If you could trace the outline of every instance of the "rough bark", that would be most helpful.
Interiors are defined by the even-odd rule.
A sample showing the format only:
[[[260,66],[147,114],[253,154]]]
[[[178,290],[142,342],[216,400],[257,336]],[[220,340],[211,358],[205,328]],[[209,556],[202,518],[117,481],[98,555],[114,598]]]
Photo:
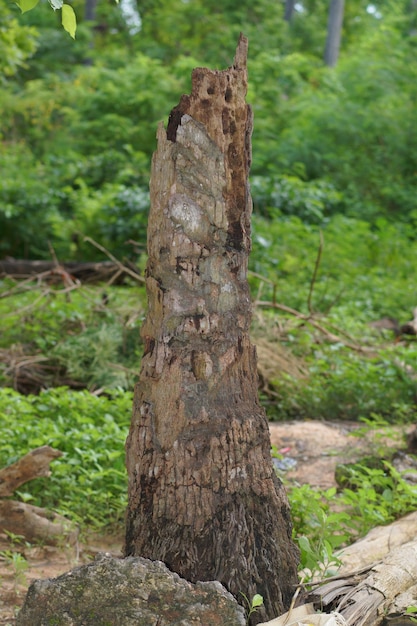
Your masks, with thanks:
[[[297,552],[292,542],[289,507],[285,492],[272,467],[268,424],[257,398],[256,352],[249,339],[250,301],[247,279],[247,264],[250,247],[251,200],[247,180],[250,163],[251,111],[245,100],[247,85],[246,57],[248,40],[241,36],[233,66],[223,72],[197,68],[192,74],[192,94],[182,97],[178,106],[172,110],[166,132],[162,124],[158,130],[158,149],[153,157],[146,279],[149,307],[142,331],[145,347],[139,383],[136,387],[131,427],[127,442],[129,489],[125,554],[161,560],[189,581],[219,580],[242,602],[241,592],[250,597],[257,592],[264,596],[266,611],[258,613],[257,621],[282,613],[289,604],[297,582]]]
[[[325,64],[331,67],[336,65],[338,59],[341,40],[341,36],[344,8],[344,0],[330,0],[327,37],[324,58]]]

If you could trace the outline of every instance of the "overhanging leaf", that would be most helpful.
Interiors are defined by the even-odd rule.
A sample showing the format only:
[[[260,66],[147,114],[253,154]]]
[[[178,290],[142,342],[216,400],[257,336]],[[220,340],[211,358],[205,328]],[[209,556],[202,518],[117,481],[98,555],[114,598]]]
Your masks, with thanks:
[[[22,13],[24,13],[32,9],[38,4],[39,0],[18,0],[16,3],[19,7],[21,9]]]
[[[67,4],[62,4],[62,24],[64,29],[69,33],[72,38],[75,38],[76,26],[77,26],[75,13],[72,7]]]

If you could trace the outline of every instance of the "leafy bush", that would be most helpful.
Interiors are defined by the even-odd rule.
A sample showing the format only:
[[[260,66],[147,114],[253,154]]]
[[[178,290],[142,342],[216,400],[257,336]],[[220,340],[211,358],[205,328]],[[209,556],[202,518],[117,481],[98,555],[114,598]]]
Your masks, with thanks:
[[[313,488],[309,485],[295,486],[288,486],[288,493],[294,527],[293,534],[300,547],[301,558],[300,567],[306,578],[315,575],[326,576],[334,574],[340,564],[340,548],[363,536],[375,526],[387,524],[417,508],[417,488],[405,480],[402,475],[386,461],[383,469],[374,469],[366,467],[360,463],[349,469],[349,479],[351,487],[341,489],[338,494],[335,487],[326,490]]]
[[[38,287],[33,286],[30,290],[0,300],[0,311],[4,331],[0,339],[0,348],[16,350],[21,346],[21,352],[27,355],[30,364],[30,355],[44,356],[49,364],[46,375],[40,375],[40,385],[50,385],[59,380],[70,380],[79,387],[87,386],[91,391],[104,387],[121,387],[132,390],[139,369],[142,347],[138,329],[144,314],[144,294],[142,288],[112,287],[110,295],[105,287],[89,288],[83,286],[72,291],[69,298],[58,286],[49,288],[42,284]],[[8,371],[3,367],[2,385],[13,385],[15,376],[13,368]]]
[[[416,359],[417,348],[386,350],[377,358],[364,358],[339,344],[334,344],[326,347],[316,348],[306,360],[310,376],[305,380],[293,380],[287,376],[271,382],[278,399],[265,403],[270,419],[320,419],[337,420],[342,419],[357,420],[361,417],[376,414],[381,415],[391,422],[407,419],[413,420],[417,398],[413,370],[408,371],[401,359],[401,353],[406,354],[410,360]]]
[[[253,177],[251,187],[255,209],[264,216],[274,219],[283,215],[298,216],[304,223],[323,224],[325,218],[337,212],[343,207],[343,195],[335,189],[333,185],[324,181],[317,181],[305,182],[295,176],[281,176],[274,179],[270,179],[263,177]]]

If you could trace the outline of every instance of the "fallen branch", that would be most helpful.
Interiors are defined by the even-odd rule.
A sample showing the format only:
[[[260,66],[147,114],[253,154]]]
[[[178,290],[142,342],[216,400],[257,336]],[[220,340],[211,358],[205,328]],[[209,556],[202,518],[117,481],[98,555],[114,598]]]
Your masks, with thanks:
[[[59,544],[64,540],[73,545],[76,541],[78,536],[78,532],[70,521],[64,517],[54,512],[25,503],[12,500],[0,500],[0,531],[6,531],[14,534],[23,536],[29,542],[41,541],[51,545]]]
[[[41,540],[51,544],[59,543],[63,539],[73,544],[77,538],[77,532],[71,522],[59,514],[25,503],[6,499],[0,501],[0,531],[5,531],[24,536],[28,541]],[[21,485],[35,478],[49,476],[50,472],[49,465],[53,460],[62,456],[62,452],[47,446],[42,446],[31,451],[16,462],[9,466],[0,470],[0,497],[10,496]]]
[[[93,262],[63,262],[58,265],[73,281],[79,281],[83,283],[105,282],[112,279],[116,281],[115,274],[121,283],[126,274],[143,284],[144,278],[130,266],[123,264],[115,259],[110,253],[100,246],[99,249],[112,259],[111,261]],[[62,282],[62,270],[60,278],[55,261],[8,260],[6,261],[0,261],[0,278],[8,277],[14,279],[24,280],[26,284],[34,281],[43,282],[47,281]],[[8,292],[3,293],[2,298],[15,292],[15,287]],[[97,247],[100,245],[92,240],[89,242]],[[22,284],[16,287],[22,288]]]
[[[353,338],[351,338],[343,331],[339,332],[345,337],[349,337],[349,341],[340,336],[335,334],[327,329],[321,324],[316,321],[310,314],[308,315],[303,314],[296,310],[282,304],[269,301],[258,301],[253,302],[254,307],[271,308],[281,310],[309,324],[324,334],[329,341],[336,343],[340,343],[349,348],[355,351],[362,352],[375,353],[375,349],[367,346],[364,346],[353,343]]]
[[[89,237],[85,237],[84,241],[91,243],[95,247],[106,255],[118,268],[119,274],[125,273],[132,277],[136,281],[141,283],[145,283],[145,278],[138,273],[139,272],[134,271],[127,266],[122,263],[113,255],[105,248],[100,244]]]
[[[37,477],[49,476],[51,472],[49,466],[53,460],[62,456],[62,452],[49,446],[42,446],[31,451],[16,462],[11,465],[0,470],[0,497],[10,496],[21,485]]]

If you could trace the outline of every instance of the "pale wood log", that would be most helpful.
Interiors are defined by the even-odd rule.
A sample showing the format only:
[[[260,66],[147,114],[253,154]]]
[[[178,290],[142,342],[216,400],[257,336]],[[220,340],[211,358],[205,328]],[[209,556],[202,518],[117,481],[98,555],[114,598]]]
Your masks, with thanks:
[[[148,227],[148,256],[146,283],[149,304],[147,316],[141,331],[145,346],[139,382],[136,386],[132,420],[126,448],[129,483],[125,554],[160,560],[190,582],[218,580],[243,604],[242,592],[251,598],[256,592],[264,597],[264,606],[252,619],[252,625],[289,607],[297,581],[297,550],[292,541],[289,506],[284,487],[277,478],[272,464],[268,423],[257,396],[256,353],[249,336],[251,305],[247,277],[252,205],[248,184],[251,150],[252,112],[246,102],[247,80],[247,39],[241,36],[232,67],[220,72],[196,67],[192,75],[192,89],[171,112],[166,132],[162,124],[158,130],[158,148],[153,158],[151,181],[151,206]]]
[[[59,544],[65,542],[72,544],[76,542],[78,533],[71,522],[62,516],[54,512],[26,503],[5,499],[7,500],[0,500],[0,531],[7,531],[16,535],[20,535],[30,542],[35,542],[40,541],[52,545]]]
[[[309,595],[308,600],[314,600],[323,610],[334,610],[340,612],[347,622],[348,626],[377,626],[382,622],[383,618],[392,614],[398,615],[398,603],[403,604],[416,587],[417,575],[417,540],[413,540],[391,551],[384,559],[363,571],[353,572],[344,576],[337,576],[325,583],[320,585]]]
[[[49,476],[51,472],[49,468],[51,461],[62,456],[62,452],[47,446],[42,446],[31,451],[11,465],[0,470],[0,497],[10,496],[21,485],[35,478]]]
[[[72,523],[64,517],[54,512],[26,503],[6,499],[0,501],[0,531],[7,531],[17,535],[22,535],[28,541],[42,541],[52,545],[65,541],[72,543],[76,541],[77,533]],[[40,477],[47,477],[51,474],[49,465],[53,460],[62,456],[62,452],[46,445],[31,451],[14,463],[0,470],[0,497],[10,496],[19,486],[33,479]]]
[[[416,535],[417,523],[417,510],[401,518],[386,526],[382,526],[374,528],[364,537],[353,544],[342,550],[339,554],[342,564],[338,574],[349,574],[350,572],[370,566],[387,556],[392,550],[414,539]]]

